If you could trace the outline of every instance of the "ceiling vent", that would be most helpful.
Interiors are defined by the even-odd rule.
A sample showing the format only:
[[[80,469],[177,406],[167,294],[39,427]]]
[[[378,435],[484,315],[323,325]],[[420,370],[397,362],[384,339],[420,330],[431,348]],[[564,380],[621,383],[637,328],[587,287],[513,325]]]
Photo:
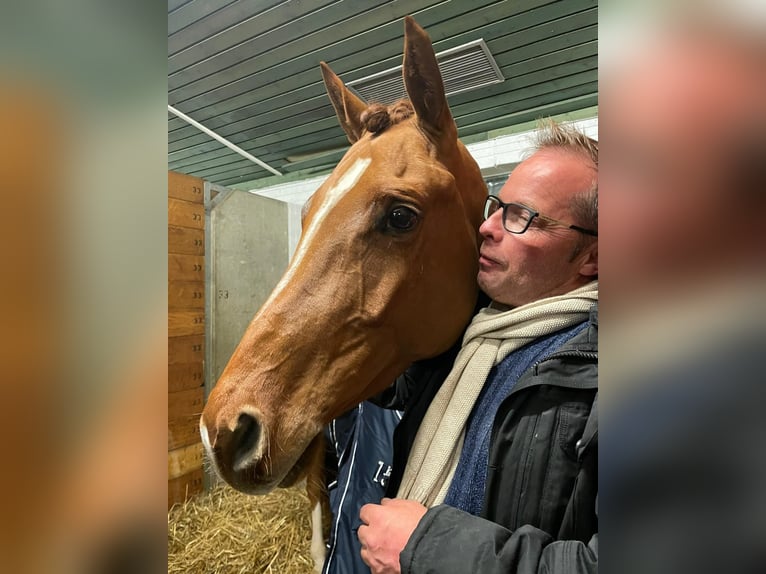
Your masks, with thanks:
[[[444,85],[447,96],[502,82],[504,78],[483,39],[479,39],[438,53],[436,55]],[[402,78],[402,65],[346,83],[366,101],[390,104],[398,99],[407,97]]]

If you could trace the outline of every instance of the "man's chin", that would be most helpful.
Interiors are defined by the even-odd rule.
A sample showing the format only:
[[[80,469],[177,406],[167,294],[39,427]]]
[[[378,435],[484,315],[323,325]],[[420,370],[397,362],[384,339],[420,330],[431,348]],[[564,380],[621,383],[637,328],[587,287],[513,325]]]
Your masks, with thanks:
[[[477,283],[480,289],[492,300],[494,309],[495,308],[501,309],[514,307],[515,305],[505,302],[514,298],[500,288],[499,289],[496,282],[492,281],[492,276],[488,273],[484,273],[480,271],[477,277]]]
[[[489,271],[482,270],[480,269],[477,275],[477,283],[480,289],[485,293],[493,299],[496,294],[496,289],[493,289],[494,280],[492,282],[492,276],[493,274]]]
[[[477,277],[477,283],[479,287],[489,298],[494,300],[496,297],[496,291],[491,284],[483,274],[481,270]]]

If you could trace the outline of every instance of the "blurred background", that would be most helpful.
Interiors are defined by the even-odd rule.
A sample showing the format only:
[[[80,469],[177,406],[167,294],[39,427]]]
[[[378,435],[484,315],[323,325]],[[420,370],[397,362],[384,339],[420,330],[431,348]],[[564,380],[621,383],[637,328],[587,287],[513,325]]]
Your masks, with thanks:
[[[4,440],[4,463],[0,478],[0,553],[3,572],[164,571],[166,371],[166,185],[166,9],[160,2],[63,1],[0,2],[0,161],[2,276],[0,283],[2,371],[0,434]]]
[[[154,2],[32,1],[0,4],[0,155],[2,282],[0,431],[6,456],[0,478],[0,555],[6,572],[151,572],[165,569],[167,386],[167,6]],[[605,572],[763,572],[766,561],[766,475],[763,354],[764,338],[764,214],[766,151],[766,31],[763,2],[602,3],[599,13],[599,100],[601,159],[602,338],[601,369],[601,566]]]
[[[599,12],[600,180],[601,321],[600,412],[600,527],[602,548],[600,568],[607,572],[757,572],[766,568],[766,459],[763,448],[766,420],[761,412],[766,393],[762,360],[766,320],[764,280],[766,181],[766,36],[764,3],[671,2],[631,4],[603,3]]]

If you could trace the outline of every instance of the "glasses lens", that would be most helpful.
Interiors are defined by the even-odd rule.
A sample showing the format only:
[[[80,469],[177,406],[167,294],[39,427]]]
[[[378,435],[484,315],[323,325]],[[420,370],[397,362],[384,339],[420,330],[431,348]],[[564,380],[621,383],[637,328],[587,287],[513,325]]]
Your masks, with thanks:
[[[487,219],[494,213],[497,211],[500,206],[500,204],[497,198],[493,196],[488,196],[485,202],[484,211],[484,218]]]
[[[505,215],[504,225],[507,230],[513,233],[519,233],[524,232],[532,215],[532,213],[526,208],[518,204],[511,203],[507,205]]]

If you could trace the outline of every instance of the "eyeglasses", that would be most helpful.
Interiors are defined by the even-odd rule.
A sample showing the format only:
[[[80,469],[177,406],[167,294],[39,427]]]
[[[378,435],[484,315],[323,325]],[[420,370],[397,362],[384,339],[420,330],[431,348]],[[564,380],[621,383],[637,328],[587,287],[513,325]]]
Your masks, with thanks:
[[[537,211],[521,204],[512,202],[508,203],[504,203],[497,196],[489,195],[485,201],[484,210],[484,219],[486,220],[495,213],[498,209],[502,208],[502,215],[503,227],[509,232],[515,234],[522,234],[526,232],[534,219],[537,218],[543,221],[577,231],[581,233],[597,237],[598,235],[597,231],[590,230],[576,225],[571,225],[555,219],[542,215]]]

